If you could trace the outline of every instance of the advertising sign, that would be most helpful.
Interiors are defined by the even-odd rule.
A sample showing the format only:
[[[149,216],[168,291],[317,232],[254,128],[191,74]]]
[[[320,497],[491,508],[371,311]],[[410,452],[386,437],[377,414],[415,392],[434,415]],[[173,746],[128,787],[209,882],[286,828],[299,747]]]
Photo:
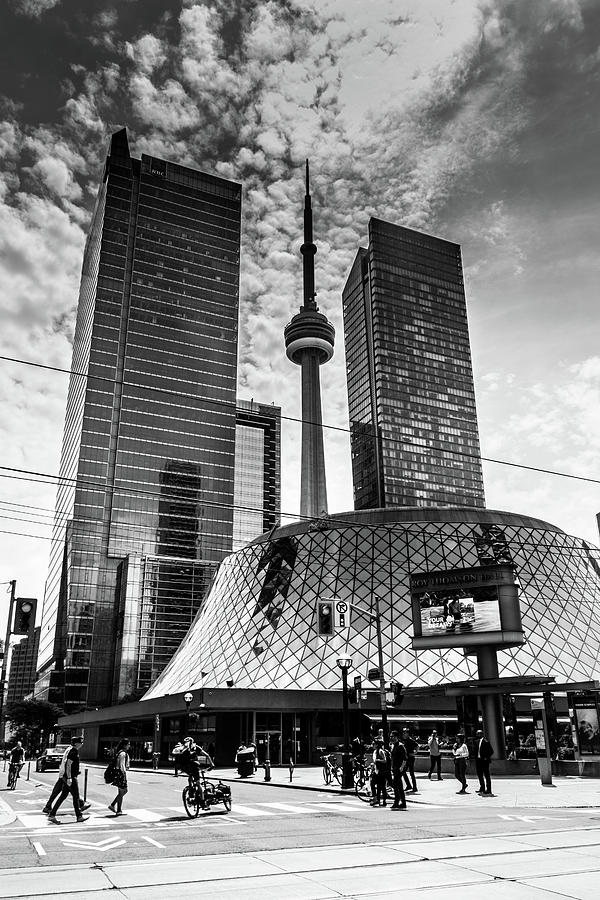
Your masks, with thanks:
[[[593,692],[587,691],[569,695],[570,704],[574,712],[578,748],[581,755],[600,755],[600,724],[597,695]]]
[[[523,639],[515,571],[511,564],[464,569],[446,570],[411,575],[410,584],[413,612],[413,649],[436,648],[489,644],[512,646],[523,643]]]

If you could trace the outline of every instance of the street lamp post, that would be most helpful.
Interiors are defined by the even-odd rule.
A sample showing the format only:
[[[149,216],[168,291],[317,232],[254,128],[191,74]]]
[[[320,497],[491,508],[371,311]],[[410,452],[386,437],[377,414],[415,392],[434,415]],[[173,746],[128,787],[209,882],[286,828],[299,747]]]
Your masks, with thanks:
[[[346,654],[341,654],[336,661],[342,673],[343,699],[344,750],[342,757],[342,790],[350,790],[353,786],[353,778],[350,747],[349,720],[348,695],[348,671],[352,665],[352,658]]]
[[[185,731],[187,735],[189,733],[190,717],[190,706],[193,700],[193,694],[190,692],[186,692],[183,698],[186,705],[186,716]]]

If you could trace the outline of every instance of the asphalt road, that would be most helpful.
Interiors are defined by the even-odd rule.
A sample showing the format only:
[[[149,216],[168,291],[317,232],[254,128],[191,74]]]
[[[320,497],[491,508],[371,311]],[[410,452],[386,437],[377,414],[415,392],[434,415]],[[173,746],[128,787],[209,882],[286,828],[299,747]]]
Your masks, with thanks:
[[[123,817],[115,818],[107,808],[116,791],[103,783],[102,769],[90,768],[88,784],[89,820],[76,825],[71,804],[66,800],[59,814],[60,824],[52,824],[40,812],[56,779],[56,773],[32,774],[29,782],[20,779],[17,792],[0,791],[0,797],[14,812],[17,818],[0,828],[0,854],[5,868],[86,863],[105,863],[113,860],[152,859],[309,847],[446,837],[500,835],[594,827],[600,824],[600,809],[532,809],[465,807],[448,808],[420,799],[410,803],[406,812],[393,812],[388,808],[371,808],[353,796],[337,796],[325,792],[297,790],[261,783],[233,782],[231,813],[219,806],[193,820],[187,819],[180,796],[186,779],[153,772],[130,772]]]

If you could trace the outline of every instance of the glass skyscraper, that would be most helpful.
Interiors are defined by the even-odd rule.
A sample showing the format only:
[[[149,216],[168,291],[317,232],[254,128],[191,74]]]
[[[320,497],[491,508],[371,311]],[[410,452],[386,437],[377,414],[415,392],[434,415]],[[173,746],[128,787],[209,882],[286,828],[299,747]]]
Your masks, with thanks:
[[[280,447],[281,407],[262,404],[253,401],[237,400],[233,527],[233,550],[241,549],[247,542],[279,525],[280,509]]]
[[[125,129],[113,136],[85,250],[66,415],[51,556],[43,606],[36,695],[61,704],[66,710],[107,705],[151,679],[168,659],[196,613],[217,564],[232,549],[233,525],[241,185],[143,154],[141,160],[131,158]]]
[[[369,223],[369,246],[359,249],[343,291],[343,306],[355,508],[450,506],[485,508],[485,504],[460,245],[373,218]]]

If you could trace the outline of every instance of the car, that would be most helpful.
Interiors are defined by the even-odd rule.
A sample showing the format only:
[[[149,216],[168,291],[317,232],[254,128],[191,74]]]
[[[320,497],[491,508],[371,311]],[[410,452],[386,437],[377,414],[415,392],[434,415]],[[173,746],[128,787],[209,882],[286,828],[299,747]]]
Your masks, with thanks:
[[[57,744],[44,750],[36,760],[36,772],[44,772],[49,769],[59,769],[64,752],[70,748],[70,744]]]

